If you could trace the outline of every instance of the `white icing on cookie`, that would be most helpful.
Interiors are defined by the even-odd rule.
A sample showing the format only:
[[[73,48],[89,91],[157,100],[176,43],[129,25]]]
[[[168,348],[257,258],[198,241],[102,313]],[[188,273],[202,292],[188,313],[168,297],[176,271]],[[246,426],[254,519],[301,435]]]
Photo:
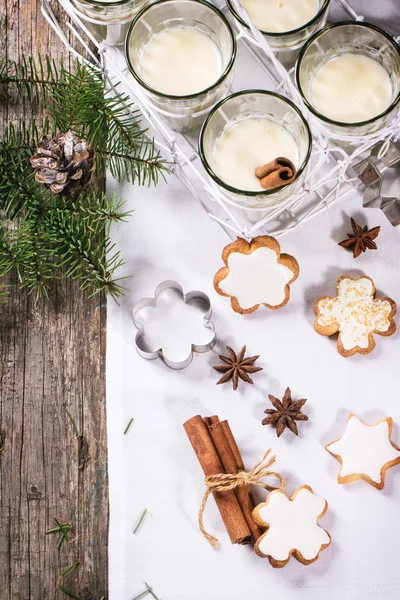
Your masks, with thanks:
[[[279,263],[276,251],[266,247],[261,247],[247,255],[239,252],[232,252],[228,259],[229,275],[218,284],[221,290],[232,297],[236,297],[242,309],[248,309],[258,304],[268,304],[272,306],[279,306],[285,299],[285,286],[293,277],[293,272],[286,266]]]
[[[389,437],[389,422],[385,420],[371,426],[365,424],[354,415],[348,420],[345,432],[341,439],[330,444],[326,447],[329,452],[340,457],[342,461],[342,465],[339,473],[340,477],[344,477],[352,475],[365,475],[375,482],[380,484],[382,480],[382,469],[388,463],[396,459],[400,458],[400,453],[391,443]]]
[[[274,491],[269,495],[267,504],[258,511],[259,518],[269,526],[267,533],[259,542],[258,548],[264,555],[269,556],[278,561],[288,560],[291,550],[298,550],[305,560],[314,560],[318,555],[322,546],[330,543],[330,538],[326,531],[317,525],[317,520],[326,508],[326,500],[315,495],[308,488],[300,488],[292,501],[282,491]]]
[[[318,303],[319,317],[316,322],[322,326],[329,326],[335,323],[339,325],[340,338],[344,349],[349,350],[357,346],[366,349],[369,345],[368,335],[373,331],[386,332],[391,324],[389,317],[392,309],[391,305],[387,300],[373,299],[374,291],[372,281],[364,276],[357,280],[347,278],[340,280],[337,297],[321,299]]]

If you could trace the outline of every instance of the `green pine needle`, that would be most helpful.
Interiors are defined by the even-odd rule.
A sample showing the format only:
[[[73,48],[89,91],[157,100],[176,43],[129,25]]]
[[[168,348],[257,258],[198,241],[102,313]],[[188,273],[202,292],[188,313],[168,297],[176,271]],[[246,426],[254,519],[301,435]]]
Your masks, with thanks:
[[[126,435],[128,432],[131,426],[134,421],[134,418],[130,418],[130,419],[124,431],[124,435]]]
[[[145,582],[145,584],[147,588],[149,594],[156,600],[160,600],[155,594],[152,588]]]
[[[152,588],[145,582],[146,590],[134,598],[132,599],[135,600],[139,600],[149,595],[150,595],[156,600],[160,600],[155,594]]]
[[[149,590],[147,590],[143,592],[134,598],[132,599],[135,600],[140,600],[145,597],[149,595]]]
[[[67,596],[76,600],[83,600],[81,597],[74,593],[69,590],[63,586],[62,585],[58,585],[56,589],[62,592]],[[103,596],[99,599],[101,600],[105,600],[105,596]]]
[[[50,529],[45,532],[45,535],[49,535],[54,533],[58,533],[61,532],[60,526],[56,528]]]
[[[78,560],[64,570],[60,575],[59,577],[62,578],[68,573],[78,566],[80,563],[80,561]]]
[[[62,586],[58,586],[56,589],[61,591],[62,592],[67,596],[76,600],[81,600],[81,598],[80,597],[69,590]]]
[[[60,534],[57,543],[56,547],[59,552],[64,541],[69,542],[68,534],[72,529],[72,524],[67,522],[61,523],[56,517],[52,517],[58,527],[45,531],[45,535],[49,535],[58,533]]]
[[[147,513],[148,513],[148,509],[146,508],[141,515],[138,521],[136,526],[133,531],[134,536],[139,530]]]

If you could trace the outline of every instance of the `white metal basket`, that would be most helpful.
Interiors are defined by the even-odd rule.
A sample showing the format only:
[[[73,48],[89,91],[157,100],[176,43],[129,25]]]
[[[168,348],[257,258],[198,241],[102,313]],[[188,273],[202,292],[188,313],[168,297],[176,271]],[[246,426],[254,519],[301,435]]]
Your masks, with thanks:
[[[308,170],[303,188],[284,202],[271,208],[267,213],[265,208],[250,207],[239,208],[211,179],[205,171],[198,154],[197,137],[192,134],[181,134],[169,128],[162,119],[162,114],[151,105],[139,85],[131,75],[126,64],[123,47],[109,46],[97,41],[76,12],[70,0],[42,0],[42,12],[47,20],[71,52],[83,61],[87,55],[103,69],[111,89],[119,82],[141,111],[148,123],[156,144],[166,159],[173,162],[173,171],[194,198],[200,202],[209,216],[220,224],[232,239],[239,235],[248,239],[261,234],[268,234],[278,237],[295,229],[304,222],[330,207],[358,186],[359,180],[350,167],[365,157],[376,143],[383,142],[381,150],[382,155],[390,140],[400,135],[400,116],[394,117],[385,129],[369,136],[351,139],[351,151],[346,150],[337,143],[345,141],[327,130],[305,107],[298,91],[293,82],[293,69],[288,72],[278,60],[263,36],[253,24],[238,0],[233,0],[237,11],[248,25],[249,30],[236,21],[234,25],[238,49],[233,91],[260,87],[281,93],[293,101],[301,110],[309,122],[313,137],[313,149]],[[335,0],[353,20],[363,21],[363,17],[357,14],[346,0]],[[58,2],[62,9],[62,17],[57,18],[52,8],[52,2]],[[224,13],[228,9],[219,2],[215,2]],[[97,55],[91,50],[90,41],[97,49]],[[70,31],[70,42],[64,31]]]

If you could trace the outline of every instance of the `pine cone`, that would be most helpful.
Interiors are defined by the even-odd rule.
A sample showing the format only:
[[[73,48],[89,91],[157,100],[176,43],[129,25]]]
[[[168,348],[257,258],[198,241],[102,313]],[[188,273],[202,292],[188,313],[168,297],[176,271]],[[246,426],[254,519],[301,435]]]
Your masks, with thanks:
[[[94,169],[94,150],[88,146],[85,140],[80,140],[70,131],[64,134],[58,133],[54,139],[47,135],[43,136],[41,141],[37,145],[37,152],[30,160],[31,164],[35,171],[35,181],[42,183],[54,193],[57,194],[61,193],[66,194],[70,193],[73,188],[83,187],[90,181],[92,173]]]

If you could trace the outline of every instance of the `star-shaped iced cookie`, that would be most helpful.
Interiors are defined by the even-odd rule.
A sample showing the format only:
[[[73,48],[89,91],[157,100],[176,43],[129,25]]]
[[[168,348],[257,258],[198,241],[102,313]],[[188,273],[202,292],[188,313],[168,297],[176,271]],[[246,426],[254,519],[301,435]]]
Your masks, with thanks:
[[[318,520],[324,516],[328,507],[326,500],[315,495],[309,486],[300,486],[290,498],[281,490],[272,491],[268,496],[266,502],[256,506],[252,514],[254,520],[263,528],[268,530],[258,539],[255,545],[255,552],[264,558],[268,558],[271,565],[278,568],[284,567],[289,561],[292,554],[300,562],[306,565],[310,564],[318,559],[319,553],[330,545],[331,539],[328,533],[317,524]]]
[[[352,414],[348,419],[346,429],[342,437],[326,446],[327,451],[340,461],[341,467],[337,480],[341,484],[349,483],[361,479],[366,481],[377,489],[383,489],[386,470],[400,462],[400,449],[391,442],[392,418],[388,417],[372,425],[367,425],[356,416]]]

